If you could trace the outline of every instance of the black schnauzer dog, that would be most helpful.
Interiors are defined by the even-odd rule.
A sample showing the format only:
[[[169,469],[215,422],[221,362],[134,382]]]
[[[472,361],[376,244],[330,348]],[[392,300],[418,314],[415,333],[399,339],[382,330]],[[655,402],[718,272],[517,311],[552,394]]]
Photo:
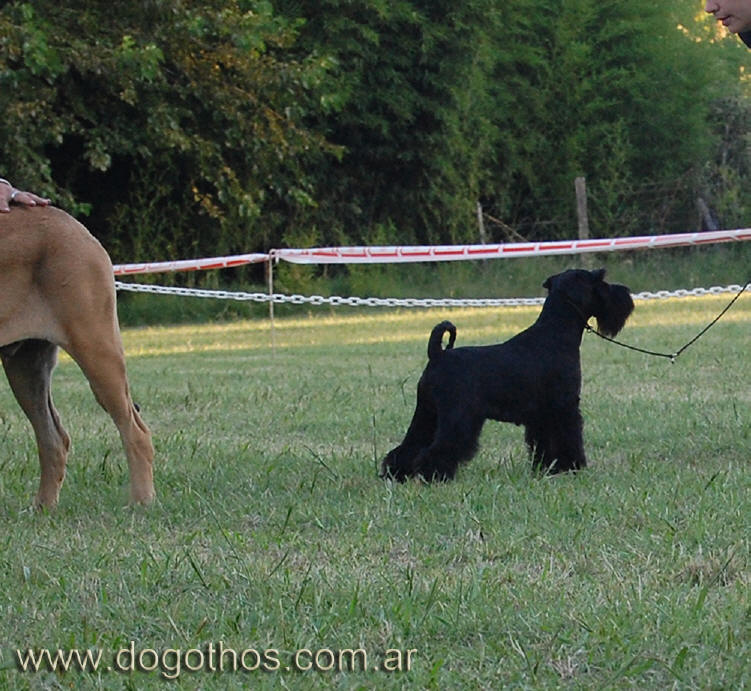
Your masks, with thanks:
[[[453,479],[459,463],[469,461],[476,453],[479,436],[486,418],[525,426],[525,437],[535,470],[551,473],[576,470],[586,466],[582,432],[583,424],[579,408],[581,384],[580,347],[583,331],[590,317],[596,317],[599,333],[612,337],[622,329],[634,306],[628,287],[604,282],[605,269],[595,270],[570,270],[550,277],[542,284],[549,292],[537,321],[527,329],[504,343],[490,346],[453,348],[457,330],[448,320],[438,324],[431,333],[428,345],[429,361],[418,383],[416,410],[403,442],[388,453],[382,463],[381,476],[402,481],[411,476],[420,476],[427,481]],[[447,331],[449,341],[444,351],[441,343]]]

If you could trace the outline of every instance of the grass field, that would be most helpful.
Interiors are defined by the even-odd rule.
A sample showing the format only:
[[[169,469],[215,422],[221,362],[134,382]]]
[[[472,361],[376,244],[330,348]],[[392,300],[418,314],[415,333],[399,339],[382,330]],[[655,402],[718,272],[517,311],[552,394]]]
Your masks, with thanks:
[[[583,411],[590,468],[574,477],[533,478],[519,427],[488,423],[478,456],[450,484],[393,486],[376,479],[377,462],[402,436],[410,419],[429,329],[445,317],[458,325],[458,345],[501,341],[535,320],[537,308],[335,313],[323,310],[276,321],[274,353],[268,321],[261,319],[214,325],[126,329],[124,335],[134,396],[155,436],[158,501],[147,509],[126,507],[127,469],[114,427],[95,403],[78,368],[64,357],[55,373],[55,399],[74,443],[58,510],[36,514],[28,508],[39,477],[31,432],[5,385],[0,386],[0,550],[2,641],[0,688],[150,688],[176,677],[184,688],[627,688],[736,689],[751,686],[751,356],[751,297],[742,297],[725,318],[675,363],[626,351],[585,334],[583,346]],[[674,352],[717,313],[728,297],[640,302],[621,337],[643,347]],[[22,671],[16,651],[31,647],[102,655],[98,672]]]

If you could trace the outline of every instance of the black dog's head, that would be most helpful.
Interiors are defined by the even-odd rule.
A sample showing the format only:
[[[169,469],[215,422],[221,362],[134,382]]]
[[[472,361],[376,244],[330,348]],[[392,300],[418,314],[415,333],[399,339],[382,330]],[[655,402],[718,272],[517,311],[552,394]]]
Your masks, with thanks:
[[[629,288],[619,284],[610,284],[604,281],[605,268],[591,271],[577,269],[564,272],[550,277],[542,284],[549,292],[551,297],[555,294],[574,307],[586,322],[592,315],[596,318],[599,332],[607,336],[615,336],[623,327],[634,307]]]

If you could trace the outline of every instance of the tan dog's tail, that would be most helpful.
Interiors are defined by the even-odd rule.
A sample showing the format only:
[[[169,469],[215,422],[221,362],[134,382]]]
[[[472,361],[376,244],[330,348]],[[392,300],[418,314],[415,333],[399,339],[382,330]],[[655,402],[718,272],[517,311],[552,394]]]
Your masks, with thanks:
[[[456,328],[450,321],[443,321],[434,327],[431,333],[428,344],[428,356],[430,360],[434,360],[442,355],[444,351],[442,345],[444,333],[449,333],[449,341],[445,349],[446,350],[452,349],[456,338]]]

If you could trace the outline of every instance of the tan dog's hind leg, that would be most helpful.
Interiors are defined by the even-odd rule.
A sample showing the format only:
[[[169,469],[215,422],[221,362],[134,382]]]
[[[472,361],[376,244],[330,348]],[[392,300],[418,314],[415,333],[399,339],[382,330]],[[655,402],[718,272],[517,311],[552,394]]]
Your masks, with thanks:
[[[126,373],[125,359],[118,329],[106,329],[106,323],[88,324],[85,336],[79,341],[75,340],[65,348],[83,371],[98,402],[112,418],[119,431],[128,461],[130,476],[130,500],[134,503],[149,503],[154,499],[153,466],[154,453],[150,431],[142,420],[131,399]]]
[[[34,430],[38,448],[41,470],[40,486],[34,502],[35,507],[53,508],[57,503],[59,492],[65,476],[66,461],[70,445],[70,438],[63,427],[52,400],[50,387],[51,377],[57,358],[57,346],[47,341],[39,340],[28,340],[3,351],[2,362],[13,393],[31,423]]]

